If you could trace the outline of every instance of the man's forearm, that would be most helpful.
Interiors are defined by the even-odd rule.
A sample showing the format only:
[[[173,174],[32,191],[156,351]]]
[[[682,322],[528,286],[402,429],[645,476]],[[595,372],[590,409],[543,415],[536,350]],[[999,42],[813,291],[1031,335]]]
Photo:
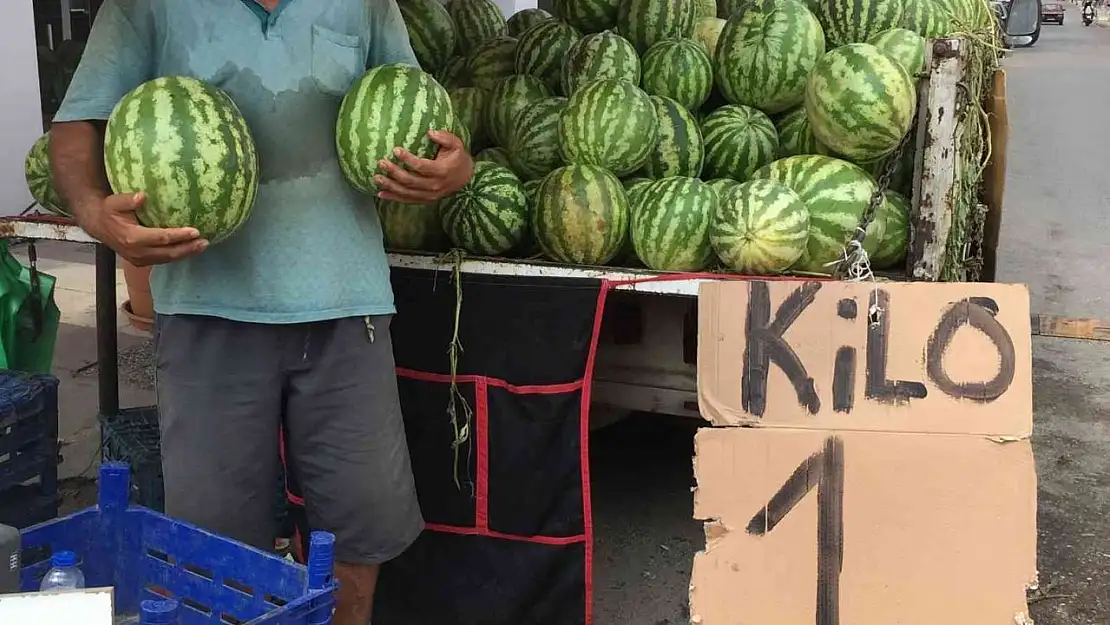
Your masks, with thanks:
[[[58,193],[80,223],[86,222],[89,211],[111,193],[104,170],[103,161],[103,136],[100,129],[94,122],[61,122],[51,126],[50,157],[53,180]]]

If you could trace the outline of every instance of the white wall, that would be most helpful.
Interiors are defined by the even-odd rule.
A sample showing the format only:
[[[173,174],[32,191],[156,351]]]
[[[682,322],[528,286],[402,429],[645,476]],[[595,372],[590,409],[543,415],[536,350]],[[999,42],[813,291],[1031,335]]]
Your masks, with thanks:
[[[42,133],[42,122],[32,0],[0,0],[0,215],[19,214],[33,201],[27,190],[24,174],[24,159],[29,149]]]

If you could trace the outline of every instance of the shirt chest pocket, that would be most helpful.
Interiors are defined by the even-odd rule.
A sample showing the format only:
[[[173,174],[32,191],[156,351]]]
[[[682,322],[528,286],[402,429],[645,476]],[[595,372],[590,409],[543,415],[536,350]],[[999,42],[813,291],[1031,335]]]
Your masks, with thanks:
[[[315,24],[312,30],[312,48],[311,52],[312,74],[315,83],[322,92],[341,97],[346,94],[351,85],[365,70],[367,52],[358,36],[341,33]]]

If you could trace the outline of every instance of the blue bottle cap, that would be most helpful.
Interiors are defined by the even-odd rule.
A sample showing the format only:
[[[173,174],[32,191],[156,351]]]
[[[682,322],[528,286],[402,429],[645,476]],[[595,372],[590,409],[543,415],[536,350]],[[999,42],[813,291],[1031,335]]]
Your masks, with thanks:
[[[141,618],[141,623],[148,625],[175,624],[178,607],[178,602],[172,599],[161,599],[159,600],[144,600],[140,602]]]
[[[75,553],[71,551],[57,551],[52,555],[51,562],[52,566],[58,568],[65,568],[75,566],[77,562],[77,558]]]

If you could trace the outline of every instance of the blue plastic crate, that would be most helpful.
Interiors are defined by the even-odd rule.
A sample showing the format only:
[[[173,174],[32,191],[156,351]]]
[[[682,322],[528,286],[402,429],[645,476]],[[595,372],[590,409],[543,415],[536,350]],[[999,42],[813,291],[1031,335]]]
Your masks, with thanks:
[[[57,398],[58,380],[52,376],[25,373],[0,369],[0,491],[37,478],[45,494],[52,495],[57,492],[58,438],[58,413]]]
[[[114,462],[101,465],[98,506],[27,529],[22,534],[24,561],[20,582],[24,591],[36,591],[49,566],[49,556],[58,549],[76,552],[88,587],[114,587],[114,605],[118,615],[137,614],[141,600],[171,597],[180,602],[179,625],[326,625],[331,622],[337,584],[332,577],[334,536],[321,532],[314,533],[307,568],[139,506],[128,506],[129,474],[127,464]]]

